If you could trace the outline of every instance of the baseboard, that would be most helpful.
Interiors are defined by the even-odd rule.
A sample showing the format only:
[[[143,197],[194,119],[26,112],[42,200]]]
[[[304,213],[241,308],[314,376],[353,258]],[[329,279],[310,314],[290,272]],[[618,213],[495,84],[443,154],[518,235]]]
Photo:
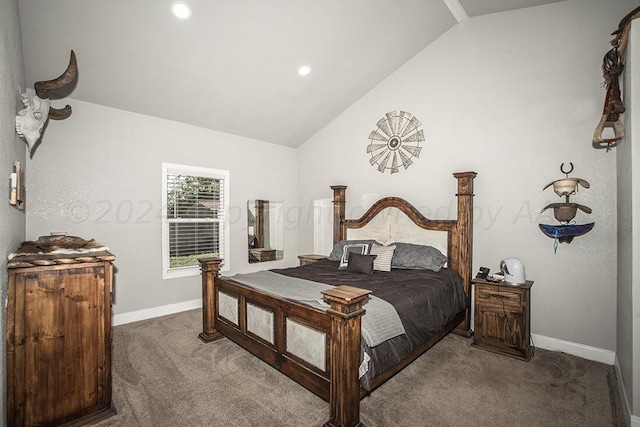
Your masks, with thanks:
[[[146,309],[127,313],[115,314],[112,317],[112,325],[116,326],[134,322],[153,318],[190,310],[197,309],[202,307],[202,300],[200,299],[193,300]]]
[[[610,365],[614,365],[615,361],[615,352],[599,348],[554,338],[536,334],[531,334],[534,346],[540,348],[553,351],[559,351],[586,359]]]
[[[623,412],[626,420],[626,424],[632,427],[640,427],[640,417],[634,416],[632,415],[627,395],[623,377],[619,363],[618,357],[616,355],[614,364],[616,377],[620,399],[622,406]]]
[[[536,334],[530,334],[535,347],[553,351],[559,351],[576,356],[610,365],[614,365],[616,361],[615,352],[559,339]],[[131,312],[112,315],[112,325],[115,326],[162,316],[199,308],[202,308],[202,299],[193,300]]]
[[[559,339],[536,334],[530,334],[535,347],[553,351],[559,351],[587,359],[611,365],[615,365],[615,352]],[[200,308],[202,307],[202,299],[188,301],[136,311],[112,315],[112,325],[116,326],[157,317]]]

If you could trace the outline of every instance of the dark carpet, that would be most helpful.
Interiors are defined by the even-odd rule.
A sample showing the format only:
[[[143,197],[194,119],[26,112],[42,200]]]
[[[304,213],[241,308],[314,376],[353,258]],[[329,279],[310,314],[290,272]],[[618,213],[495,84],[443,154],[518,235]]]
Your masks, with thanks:
[[[418,359],[361,401],[361,420],[367,427],[416,426],[625,426],[617,395],[614,367],[561,353],[538,349],[529,363],[470,347],[471,340],[455,335],[449,335]],[[196,310],[115,327],[113,331],[113,400],[118,414],[96,425],[103,426],[321,426],[328,420],[328,404],[227,339],[205,344],[196,337],[201,329],[201,310]]]

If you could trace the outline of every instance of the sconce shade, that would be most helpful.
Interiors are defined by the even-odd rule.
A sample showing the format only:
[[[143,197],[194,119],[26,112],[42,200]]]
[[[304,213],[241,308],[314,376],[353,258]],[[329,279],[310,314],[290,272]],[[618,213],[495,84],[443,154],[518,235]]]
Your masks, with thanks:
[[[572,203],[551,203],[541,210],[543,213],[546,209],[553,208],[555,218],[560,222],[565,224],[572,220],[576,215],[578,208],[584,212],[589,214],[592,212],[591,208],[580,204]]]
[[[553,185],[554,192],[559,196],[568,196],[573,194],[577,192],[578,188],[578,184],[582,185],[585,188],[589,188],[590,186],[589,182],[583,179],[579,178],[564,178],[562,179],[556,180],[546,185],[543,189],[543,191],[550,186]]]
[[[574,237],[585,234],[592,230],[595,224],[594,222],[586,224],[553,225],[545,224],[539,224],[541,231],[546,235],[551,238],[557,239],[561,243],[565,242],[570,243]]]

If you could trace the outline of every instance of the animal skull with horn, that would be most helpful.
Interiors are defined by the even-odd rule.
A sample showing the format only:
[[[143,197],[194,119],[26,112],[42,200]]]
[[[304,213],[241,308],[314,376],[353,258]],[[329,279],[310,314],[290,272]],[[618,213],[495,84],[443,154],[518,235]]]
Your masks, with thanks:
[[[18,134],[26,140],[30,154],[33,155],[33,151],[42,134],[43,129],[49,118],[56,120],[62,120],[67,118],[72,114],[71,106],[67,105],[63,108],[57,108],[51,107],[51,103],[48,92],[61,89],[69,85],[77,76],[77,66],[76,57],[74,51],[72,50],[69,64],[64,73],[55,79],[47,81],[39,81],[34,84],[34,88],[36,93],[32,98],[28,98],[26,93],[22,94],[18,88],[19,93],[23,104],[25,108],[20,111],[16,117],[16,130]]]

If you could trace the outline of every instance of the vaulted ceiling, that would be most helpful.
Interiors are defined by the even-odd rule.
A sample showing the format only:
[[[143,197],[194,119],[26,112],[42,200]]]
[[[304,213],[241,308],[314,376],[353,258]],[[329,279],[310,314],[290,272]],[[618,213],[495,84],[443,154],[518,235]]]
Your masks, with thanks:
[[[76,85],[60,95],[88,102],[190,124],[283,145],[297,147],[397,69],[457,23],[475,16],[552,3],[559,0],[185,0],[192,12],[189,20],[176,19],[169,10],[174,0],[19,0],[21,27],[27,85],[32,88],[35,81],[55,78],[67,67],[71,48],[76,52],[79,73]],[[312,70],[305,76],[298,75],[298,69],[305,64]]]

